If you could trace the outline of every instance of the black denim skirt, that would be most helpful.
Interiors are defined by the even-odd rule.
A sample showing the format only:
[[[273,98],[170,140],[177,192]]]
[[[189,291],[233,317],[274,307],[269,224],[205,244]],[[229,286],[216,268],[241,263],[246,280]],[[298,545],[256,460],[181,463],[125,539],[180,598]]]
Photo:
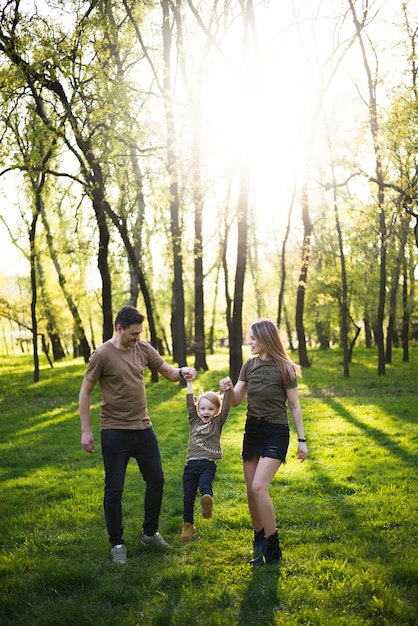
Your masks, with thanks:
[[[243,440],[242,457],[245,460],[250,460],[256,456],[267,457],[281,460],[282,462],[286,462],[286,456],[289,444],[289,424],[274,424],[258,418],[247,418]]]

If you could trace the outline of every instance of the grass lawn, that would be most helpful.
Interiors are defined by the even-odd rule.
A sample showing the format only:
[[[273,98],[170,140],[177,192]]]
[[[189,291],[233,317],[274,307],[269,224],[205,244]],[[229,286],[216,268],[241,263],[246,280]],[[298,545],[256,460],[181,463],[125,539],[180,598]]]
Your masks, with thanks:
[[[162,380],[156,385],[147,380],[149,410],[160,445],[166,479],[160,529],[174,549],[163,554],[140,546],[144,484],[132,460],[128,468],[124,498],[125,539],[129,550],[127,566],[112,565],[102,509],[103,471],[99,440],[99,388],[93,392],[92,413],[97,452],[90,456],[81,449],[77,399],[85,367],[83,360],[68,360],[51,368],[43,361],[40,382],[33,385],[30,357],[0,357],[0,624],[56,626],[104,625],[108,626],[161,625],[320,625],[415,626],[418,622],[417,477],[418,428],[418,348],[411,350],[411,363],[403,363],[397,349],[385,377],[378,377],[375,351],[356,350],[348,379],[343,379],[341,351],[315,352],[312,367],[305,370],[299,387],[310,458],[303,465],[296,460],[296,438],[293,428],[287,464],[279,470],[271,491],[276,509],[283,553],[282,564],[251,569],[250,565],[252,534],[246,503],[240,453],[246,406],[232,409],[223,434],[224,459],[219,462],[215,484],[215,502],[213,519],[203,520],[196,501],[195,541],[181,544],[182,506],[182,475],[188,437],[184,387]],[[195,389],[217,389],[219,379],[228,373],[227,352],[209,358],[210,371],[199,375]]]

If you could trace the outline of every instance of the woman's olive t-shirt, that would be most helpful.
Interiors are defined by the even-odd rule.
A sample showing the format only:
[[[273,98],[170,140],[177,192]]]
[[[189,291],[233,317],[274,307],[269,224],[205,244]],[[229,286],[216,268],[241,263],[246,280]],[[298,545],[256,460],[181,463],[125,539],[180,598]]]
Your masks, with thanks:
[[[138,341],[135,346],[127,350],[119,349],[109,340],[96,349],[90,357],[85,376],[91,382],[99,382],[103,395],[103,399],[100,409],[101,429],[124,429],[141,430],[151,427],[152,423],[148,414],[144,381],[144,370],[146,366],[153,370],[158,370],[164,361],[160,354],[149,344],[143,341]]]
[[[239,379],[247,384],[247,418],[256,418],[263,419],[271,423],[284,424],[288,424],[286,389],[297,387],[297,380],[296,376],[291,380],[285,384],[280,366],[273,360],[263,360],[256,356],[247,360],[243,365],[240,372]]]

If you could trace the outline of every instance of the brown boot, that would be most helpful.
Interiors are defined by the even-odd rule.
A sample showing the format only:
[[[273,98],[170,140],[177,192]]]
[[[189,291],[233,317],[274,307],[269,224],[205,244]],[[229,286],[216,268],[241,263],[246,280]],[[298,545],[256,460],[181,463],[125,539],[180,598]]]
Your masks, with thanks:
[[[195,532],[195,528],[193,524],[187,522],[183,522],[183,529],[181,535],[181,541],[185,542],[192,541],[194,532]]]
[[[205,518],[211,518],[212,516],[213,499],[211,495],[209,494],[204,494],[201,499],[201,507],[202,517]]]

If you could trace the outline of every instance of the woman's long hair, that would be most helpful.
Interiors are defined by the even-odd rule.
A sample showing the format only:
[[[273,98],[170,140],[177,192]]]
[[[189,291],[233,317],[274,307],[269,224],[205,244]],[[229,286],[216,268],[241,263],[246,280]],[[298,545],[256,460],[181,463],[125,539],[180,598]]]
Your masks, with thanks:
[[[263,351],[265,351],[270,357],[276,361],[282,372],[286,382],[289,382],[297,376],[301,376],[301,371],[300,366],[293,362],[289,356],[283,344],[279,330],[274,322],[268,319],[262,318],[251,324],[251,330],[252,334],[259,344]]]

